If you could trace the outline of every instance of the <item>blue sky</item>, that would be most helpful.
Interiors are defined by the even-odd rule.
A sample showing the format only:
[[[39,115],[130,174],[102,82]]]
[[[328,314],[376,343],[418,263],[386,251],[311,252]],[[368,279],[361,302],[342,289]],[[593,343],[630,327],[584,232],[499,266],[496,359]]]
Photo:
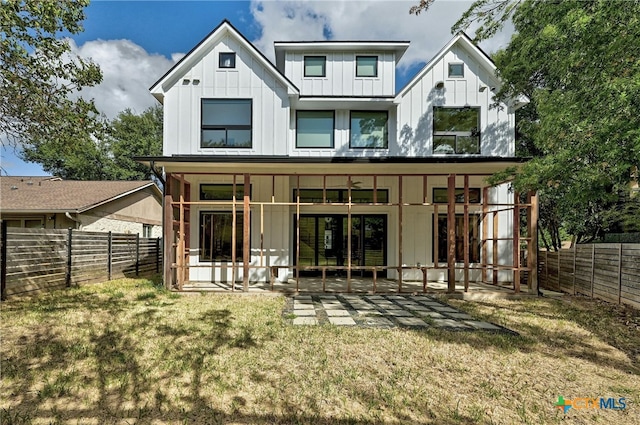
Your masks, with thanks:
[[[437,0],[429,11],[418,16],[408,15],[409,8],[419,1],[383,0],[354,1],[348,0],[279,1],[275,0],[258,1],[94,1],[86,8],[85,31],[72,38],[72,50],[80,56],[90,58],[100,65],[103,72],[103,82],[100,86],[82,91],[82,96],[95,98],[98,109],[109,118],[115,117],[119,111],[129,108],[136,112],[141,112],[156,102],[147,90],[152,84],[224,19],[228,20],[268,57],[273,59],[273,40],[320,40],[324,39],[401,40],[411,41],[411,46],[399,64],[397,90],[422,67],[451,38],[450,27],[471,3],[463,0]],[[14,151],[3,147],[1,160],[2,174],[15,175],[47,175],[38,164],[26,164],[17,157]],[[506,45],[510,34],[508,30],[480,45],[485,51],[492,52]]]

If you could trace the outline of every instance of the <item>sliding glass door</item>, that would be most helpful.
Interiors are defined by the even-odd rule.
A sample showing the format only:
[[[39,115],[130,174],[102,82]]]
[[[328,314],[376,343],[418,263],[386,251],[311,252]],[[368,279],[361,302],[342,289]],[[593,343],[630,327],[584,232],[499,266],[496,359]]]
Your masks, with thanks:
[[[348,215],[300,215],[300,265],[313,267],[318,266],[346,266],[348,251]],[[381,266],[386,265],[387,228],[387,215],[355,215],[351,215],[351,266]],[[294,217],[294,247],[296,238],[296,226]],[[319,271],[310,271],[305,274],[319,274]],[[345,270],[330,273],[344,274]]]

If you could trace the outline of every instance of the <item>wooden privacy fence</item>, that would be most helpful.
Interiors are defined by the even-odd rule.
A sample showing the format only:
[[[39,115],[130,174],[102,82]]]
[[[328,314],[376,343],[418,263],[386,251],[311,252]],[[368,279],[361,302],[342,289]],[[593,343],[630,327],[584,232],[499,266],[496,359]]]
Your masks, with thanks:
[[[45,290],[50,290],[83,284],[99,282],[115,278],[135,276],[159,272],[162,264],[161,242],[159,238],[142,238],[135,234],[123,234],[72,230],[9,228],[2,222],[1,253],[1,288],[3,300],[10,296],[26,295]]]
[[[577,245],[570,249],[563,249],[558,252],[541,251],[539,257],[539,280],[541,288],[576,294],[581,294],[620,304],[626,304],[640,309],[640,244],[587,244]]]

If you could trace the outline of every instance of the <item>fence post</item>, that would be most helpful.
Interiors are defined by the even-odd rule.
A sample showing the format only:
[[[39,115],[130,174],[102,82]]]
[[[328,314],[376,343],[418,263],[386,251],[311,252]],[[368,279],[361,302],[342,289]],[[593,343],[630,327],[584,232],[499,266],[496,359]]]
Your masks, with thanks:
[[[595,264],[595,244],[592,244],[591,269],[591,298],[595,297],[594,296],[594,284]]]
[[[136,262],[135,266],[136,272],[136,276],[139,276],[139,263],[140,243],[140,235],[138,234],[136,234]]]
[[[619,246],[619,250],[618,255],[619,253],[618,266],[618,304],[621,304],[621,300],[622,296],[621,292],[622,288],[622,253],[623,255],[622,248],[622,243],[620,243]]]
[[[4,301],[7,297],[6,290],[6,283],[7,261],[7,224],[4,219],[0,224],[0,262],[0,300]]]
[[[108,280],[112,280],[112,241],[113,241],[112,237],[112,233],[110,230],[108,233],[108,257],[107,262],[108,260],[107,266],[108,276]]]
[[[573,278],[572,284],[573,288],[573,295],[576,295],[576,251],[577,243],[573,242]]]
[[[160,237],[156,238],[156,248],[155,246],[156,252],[156,273],[159,273],[160,269],[160,258],[161,260],[160,251]]]
[[[558,257],[557,260],[557,266],[558,274],[557,272],[558,282],[558,288],[559,292],[562,292],[561,279],[561,258],[562,248],[561,245],[559,249],[557,252]]]
[[[72,260],[72,235],[73,229],[69,227],[68,231],[67,244],[68,242],[67,251],[67,268],[66,272],[65,283],[66,287],[70,287],[71,285]]]

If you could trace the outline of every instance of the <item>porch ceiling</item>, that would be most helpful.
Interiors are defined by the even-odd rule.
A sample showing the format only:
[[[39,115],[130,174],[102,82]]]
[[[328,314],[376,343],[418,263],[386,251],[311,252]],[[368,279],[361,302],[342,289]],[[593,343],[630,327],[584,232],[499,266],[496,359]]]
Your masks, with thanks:
[[[510,167],[519,167],[527,158],[463,157],[427,157],[423,158],[379,157],[362,158],[344,157],[321,158],[313,157],[248,157],[174,156],[172,157],[155,157],[135,158],[140,162],[157,167],[164,167],[166,172],[193,174],[240,174],[244,173],[259,174],[293,175],[297,174],[316,175],[356,175],[360,174],[375,175],[426,175],[447,175],[452,174],[489,175]]]

